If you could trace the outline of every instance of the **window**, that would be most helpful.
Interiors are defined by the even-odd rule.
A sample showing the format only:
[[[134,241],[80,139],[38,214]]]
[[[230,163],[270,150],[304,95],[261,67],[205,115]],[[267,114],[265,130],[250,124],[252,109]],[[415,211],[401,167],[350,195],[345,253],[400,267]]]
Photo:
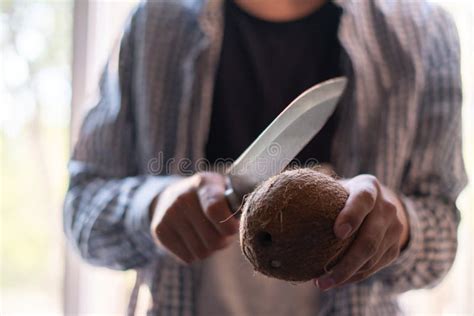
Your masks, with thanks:
[[[72,112],[71,139],[73,144],[77,135],[81,121],[89,106],[94,105],[89,101],[97,93],[98,81],[104,66],[113,47],[119,39],[125,21],[131,10],[138,1],[97,1],[93,0],[83,1],[75,1],[74,16],[73,69],[72,84],[73,88],[72,101]],[[122,315],[126,309],[135,274],[134,272],[119,272],[101,268],[93,267],[82,262],[76,253],[72,253],[69,249],[66,254],[65,275],[64,311],[66,315],[81,315],[95,313],[107,315]]]
[[[73,2],[69,0],[55,1],[14,1],[0,1],[0,88],[1,198],[1,295],[3,315],[22,314],[62,314],[62,274],[64,263],[64,253],[61,217],[61,205],[67,182],[67,174],[64,167],[67,162],[69,151],[69,126],[71,87],[70,83],[71,73],[70,61]]]

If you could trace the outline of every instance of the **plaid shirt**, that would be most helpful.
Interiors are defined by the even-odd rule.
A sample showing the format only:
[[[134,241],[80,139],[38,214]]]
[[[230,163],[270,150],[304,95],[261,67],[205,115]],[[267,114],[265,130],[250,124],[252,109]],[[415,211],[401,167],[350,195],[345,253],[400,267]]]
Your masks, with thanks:
[[[196,315],[196,289],[199,278],[198,265],[180,266],[155,245],[149,230],[148,208],[151,201],[180,171],[176,164],[163,168],[153,168],[151,163],[186,158],[193,162],[203,157],[210,118],[214,76],[218,60],[223,31],[222,1],[184,0],[143,2],[133,14],[124,32],[119,52],[111,57],[102,78],[99,101],[86,117],[70,163],[70,184],[64,208],[65,231],[69,239],[84,259],[93,264],[118,269],[137,269],[139,284],[144,284],[151,294],[150,315]],[[349,79],[349,86],[340,104],[340,120],[333,142],[332,163],[339,176],[350,177],[363,173],[373,174],[383,183],[400,194],[408,212],[411,232],[410,243],[394,263],[366,280],[322,293],[319,314],[324,315],[386,315],[399,313],[395,296],[407,290],[433,286],[445,275],[454,260],[457,243],[456,234],[459,216],[455,201],[466,182],[461,153],[461,90],[458,40],[454,24],[443,10],[421,1],[368,1],[351,0],[337,2],[343,8],[338,37],[349,58],[345,71]],[[136,295],[132,295],[130,312],[133,313]]]

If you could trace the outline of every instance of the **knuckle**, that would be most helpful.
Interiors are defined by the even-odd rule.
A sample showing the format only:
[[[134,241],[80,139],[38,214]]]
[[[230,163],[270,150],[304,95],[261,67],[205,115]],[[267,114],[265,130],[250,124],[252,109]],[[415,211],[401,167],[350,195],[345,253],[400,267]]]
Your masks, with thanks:
[[[364,176],[366,177],[365,178],[367,182],[376,187],[378,187],[380,184],[377,178],[373,175],[368,174]]]
[[[388,216],[396,216],[397,210],[397,209],[394,203],[390,202],[391,201],[386,201],[384,204],[383,209]]]
[[[372,190],[366,187],[362,189],[358,192],[358,194],[359,198],[365,200],[363,201],[369,202],[373,201],[373,194]]]
[[[403,231],[403,224],[399,221],[398,220],[393,223],[393,228],[394,232],[398,235]]]
[[[375,203],[376,197],[376,190],[370,187],[363,187],[365,188],[361,188],[357,194],[357,196],[360,200],[363,205],[368,207],[372,207]]]

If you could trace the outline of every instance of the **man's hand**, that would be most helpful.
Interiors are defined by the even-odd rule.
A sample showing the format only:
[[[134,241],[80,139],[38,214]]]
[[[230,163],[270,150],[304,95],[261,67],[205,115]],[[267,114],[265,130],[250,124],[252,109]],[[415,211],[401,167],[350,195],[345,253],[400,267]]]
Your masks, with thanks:
[[[356,233],[355,238],[344,256],[329,273],[315,280],[315,284],[322,290],[325,290],[352,282],[356,282],[365,279],[391,263],[399,256],[400,251],[407,242],[409,234],[409,228],[407,216],[401,203],[394,193],[380,184],[376,178],[370,175],[361,175],[349,180],[341,181],[342,185],[349,191],[349,197],[345,206],[338,216],[334,226],[334,231],[338,238],[345,239]]]
[[[203,259],[209,256],[214,252],[227,246],[231,241],[230,237],[238,232],[238,221],[233,217],[224,196],[225,184],[223,176],[211,172],[206,173],[199,173],[169,186],[156,198],[150,209],[151,223],[151,231],[156,243],[170,252],[181,261],[188,264],[198,259]]]

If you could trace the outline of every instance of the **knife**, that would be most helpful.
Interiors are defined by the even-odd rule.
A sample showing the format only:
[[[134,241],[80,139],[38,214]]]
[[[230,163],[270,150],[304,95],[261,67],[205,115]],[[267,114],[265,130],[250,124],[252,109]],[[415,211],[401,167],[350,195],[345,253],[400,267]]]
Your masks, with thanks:
[[[347,81],[346,77],[338,77],[318,84],[305,91],[289,104],[225,172],[227,190],[226,188],[225,195],[232,212],[237,214],[242,203],[244,195],[252,191],[261,182],[282,171],[292,160],[321,129],[335,110],[337,104],[345,88]]]

